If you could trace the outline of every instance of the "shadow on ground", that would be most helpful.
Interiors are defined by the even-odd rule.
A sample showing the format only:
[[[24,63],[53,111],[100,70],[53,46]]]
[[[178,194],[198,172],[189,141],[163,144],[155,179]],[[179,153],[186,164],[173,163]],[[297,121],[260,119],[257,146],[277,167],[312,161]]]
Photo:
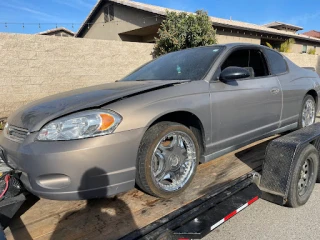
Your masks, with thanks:
[[[271,139],[251,147],[245,149],[234,154],[237,159],[241,161],[244,165],[248,166],[248,169],[256,170],[257,171],[261,170],[263,161],[265,156],[265,152],[266,148],[268,145],[273,139]],[[220,184],[217,184],[214,182],[203,189],[202,189],[200,193],[203,194],[208,194],[206,193],[211,192],[215,191],[219,192],[219,189],[223,189],[228,186],[236,179],[232,178],[227,180]],[[215,179],[221,179],[226,178],[227,172],[225,171],[219,171],[215,177]],[[226,164],[224,168],[227,169],[233,169],[235,168],[234,164],[236,163],[232,161],[226,161],[225,164]]]
[[[82,201],[69,202],[74,204],[73,210],[66,212],[58,208],[64,204],[59,205],[59,201],[44,200],[46,204],[39,208],[34,209],[30,209],[35,203],[40,199],[30,194],[26,201],[16,214],[9,228],[10,232],[9,239],[24,240],[31,240],[35,237],[43,239],[48,239],[57,240],[66,239],[70,240],[77,239],[117,239],[137,229],[137,226],[131,212],[131,210],[124,201],[117,197],[86,200],[86,204],[78,204]],[[82,175],[80,186],[78,187],[80,199],[86,199],[83,190],[88,189],[92,183],[92,178],[99,176],[100,183],[105,186],[109,185],[109,180],[106,172],[99,168],[94,167],[88,170]],[[35,219],[25,219],[31,222],[23,222],[20,217],[29,209],[34,212],[30,215]],[[102,188],[98,194],[100,196],[107,196],[107,188]],[[48,212],[43,212],[43,216],[41,216],[41,211],[46,211],[48,207],[54,207],[58,209],[48,209]],[[52,227],[54,227],[52,232]]]
[[[31,194],[27,194],[26,196],[26,200],[18,211],[15,215],[13,219],[13,225],[12,223],[9,227],[11,231],[12,235],[14,239],[21,239],[22,236],[23,238],[23,240],[31,240],[33,239],[29,233],[25,225],[21,219],[21,216],[27,211],[35,205],[39,200],[39,198]]]
[[[85,208],[75,211],[66,212],[57,225],[50,239],[54,240],[67,239],[117,239],[121,236],[125,235],[133,229],[137,228],[130,209],[126,203],[117,197],[111,198],[87,200]],[[86,171],[82,178],[81,184],[79,188],[79,199],[85,199],[86,197],[82,195],[84,189],[88,189],[91,177],[105,175],[106,179],[105,186],[109,185],[106,173],[101,169],[97,168],[93,168],[87,171]],[[103,188],[99,194],[100,196],[104,195],[107,196],[107,189]],[[121,223],[121,229],[117,228],[117,223]]]

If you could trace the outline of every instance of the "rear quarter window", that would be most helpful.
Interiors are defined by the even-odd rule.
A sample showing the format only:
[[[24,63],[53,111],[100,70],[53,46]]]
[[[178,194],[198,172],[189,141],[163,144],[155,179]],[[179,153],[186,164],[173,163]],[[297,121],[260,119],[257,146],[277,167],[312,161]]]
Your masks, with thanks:
[[[286,62],[283,56],[280,54],[272,50],[267,49],[266,48],[265,53],[267,57],[270,69],[273,75],[283,74],[284,73],[288,71]]]

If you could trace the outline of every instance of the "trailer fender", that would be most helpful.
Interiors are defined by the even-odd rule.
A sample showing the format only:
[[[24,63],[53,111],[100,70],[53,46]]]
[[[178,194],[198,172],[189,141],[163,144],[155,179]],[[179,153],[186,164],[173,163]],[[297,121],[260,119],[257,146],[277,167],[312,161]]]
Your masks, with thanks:
[[[269,201],[282,205],[286,204],[292,177],[296,174],[301,174],[294,171],[298,159],[303,149],[311,143],[316,147],[319,153],[320,147],[320,122],[310,126],[288,134],[271,141],[267,147],[265,158],[262,169],[262,173],[259,186],[262,192],[262,198]]]

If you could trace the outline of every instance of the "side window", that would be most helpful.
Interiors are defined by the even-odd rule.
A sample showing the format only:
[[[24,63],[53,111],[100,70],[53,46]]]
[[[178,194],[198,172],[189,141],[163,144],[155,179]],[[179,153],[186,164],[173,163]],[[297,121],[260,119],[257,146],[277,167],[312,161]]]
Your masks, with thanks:
[[[233,66],[245,68],[250,72],[252,78],[255,77],[260,77],[269,75],[268,72],[267,68],[266,61],[261,51],[253,49],[249,50],[245,50],[237,50],[232,53],[226,60],[223,64],[221,68],[221,70],[223,70],[228,67]]]
[[[265,51],[267,56],[271,72],[275,75],[280,74],[287,72],[287,65],[282,55],[274,51],[267,49]]]
[[[249,63],[249,50],[236,50],[226,59],[221,68],[221,70],[223,70],[228,67],[233,66],[240,67],[244,67],[242,68],[248,67]]]
[[[249,70],[254,72],[254,77],[261,77],[269,75],[265,58],[264,59],[263,53],[259,50],[250,50],[249,61]]]

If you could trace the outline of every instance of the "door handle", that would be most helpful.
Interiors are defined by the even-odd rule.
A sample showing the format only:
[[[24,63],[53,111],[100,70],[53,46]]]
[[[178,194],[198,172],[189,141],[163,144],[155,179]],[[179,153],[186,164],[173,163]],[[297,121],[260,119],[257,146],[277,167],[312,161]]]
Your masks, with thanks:
[[[275,95],[279,93],[280,91],[280,89],[278,88],[273,88],[270,90],[271,94]]]

